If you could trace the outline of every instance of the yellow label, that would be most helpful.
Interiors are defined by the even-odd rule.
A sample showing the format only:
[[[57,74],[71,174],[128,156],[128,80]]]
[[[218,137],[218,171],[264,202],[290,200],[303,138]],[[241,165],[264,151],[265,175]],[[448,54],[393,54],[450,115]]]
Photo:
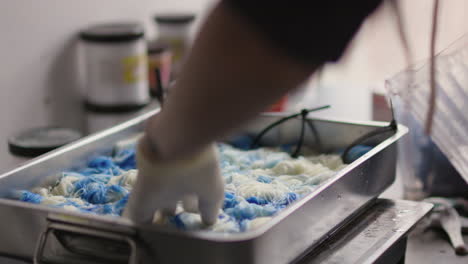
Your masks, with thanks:
[[[163,41],[168,44],[169,44],[173,53],[173,61],[176,62],[180,60],[184,54],[186,47],[184,40],[179,38],[164,38]]]
[[[147,77],[143,75],[145,71],[141,71],[141,67],[145,67],[147,59],[146,55],[136,55],[134,56],[130,56],[123,59],[123,81],[127,84],[132,84],[142,80],[143,78]]]

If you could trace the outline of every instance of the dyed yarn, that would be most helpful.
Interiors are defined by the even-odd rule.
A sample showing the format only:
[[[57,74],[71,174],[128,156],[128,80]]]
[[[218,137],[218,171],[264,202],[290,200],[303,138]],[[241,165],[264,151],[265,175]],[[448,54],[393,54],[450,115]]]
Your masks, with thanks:
[[[237,143],[242,149],[225,144],[217,144],[220,158],[220,167],[226,183],[224,204],[215,225],[207,227],[202,224],[199,214],[186,212],[178,205],[176,216],[166,219],[166,224],[172,225],[185,230],[207,230],[217,232],[240,232],[260,226],[285,207],[311,192],[345,166],[338,155],[320,155],[301,157],[294,159],[287,153],[283,152],[279,149],[267,148],[261,148],[253,150],[245,150],[249,142]],[[32,191],[19,191],[16,198],[22,201],[80,212],[116,216],[121,216],[137,176],[134,144],[127,142],[116,144],[116,154],[112,156],[100,156],[90,159],[85,168],[60,174],[55,185],[36,188]]]

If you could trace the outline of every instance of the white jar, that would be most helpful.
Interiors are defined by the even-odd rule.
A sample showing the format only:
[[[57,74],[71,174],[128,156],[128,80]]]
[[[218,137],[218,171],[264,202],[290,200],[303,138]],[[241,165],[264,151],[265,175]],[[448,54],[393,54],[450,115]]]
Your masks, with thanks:
[[[172,52],[172,77],[175,78],[180,70],[182,64],[187,54],[189,47],[189,40],[190,24],[195,20],[195,15],[190,13],[184,14],[167,13],[165,14],[158,14],[153,18],[157,25],[158,34],[155,42],[159,44],[168,45]]]
[[[95,110],[100,108],[113,107],[127,108],[131,111],[144,107],[150,100],[148,83],[146,47],[143,26],[137,23],[116,23],[112,24],[101,24],[92,26],[82,31],[80,35],[82,48],[84,81],[86,92],[86,105]]]

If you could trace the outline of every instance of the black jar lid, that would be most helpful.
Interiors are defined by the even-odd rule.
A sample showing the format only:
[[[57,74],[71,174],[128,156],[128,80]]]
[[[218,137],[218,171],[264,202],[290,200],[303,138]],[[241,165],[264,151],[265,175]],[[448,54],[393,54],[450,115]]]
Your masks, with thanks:
[[[119,23],[111,23],[99,24],[93,25],[83,30],[80,34],[80,38],[85,41],[110,43],[115,42],[126,42],[136,40],[142,38],[144,35],[144,30],[143,26],[139,23],[133,22],[123,22]]]
[[[8,141],[9,149],[11,153],[19,156],[30,157],[34,157],[38,156],[72,142],[82,137],[81,133],[73,129],[56,127],[44,127],[40,128],[33,128],[19,133],[9,138]]]
[[[165,24],[186,24],[192,22],[195,18],[195,14],[189,13],[166,13],[164,14],[158,14],[154,16],[154,20],[158,23]]]

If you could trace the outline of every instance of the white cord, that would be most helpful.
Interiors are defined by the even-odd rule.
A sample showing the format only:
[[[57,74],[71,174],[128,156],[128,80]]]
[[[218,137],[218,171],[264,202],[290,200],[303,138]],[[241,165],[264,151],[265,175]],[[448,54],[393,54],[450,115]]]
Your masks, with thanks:
[[[432,127],[434,116],[435,109],[436,105],[436,83],[435,68],[436,64],[435,53],[435,47],[437,34],[438,14],[439,4],[439,0],[435,0],[434,2],[432,22],[431,36],[430,45],[430,93],[428,109],[426,122],[425,127],[425,131],[428,136],[431,134]]]
[[[394,12],[396,17],[397,27],[398,32],[403,49],[404,55],[407,63],[407,67],[411,66],[412,60],[412,59],[408,40],[405,33],[404,26],[404,20],[396,0],[389,0],[390,7],[392,8]]]

